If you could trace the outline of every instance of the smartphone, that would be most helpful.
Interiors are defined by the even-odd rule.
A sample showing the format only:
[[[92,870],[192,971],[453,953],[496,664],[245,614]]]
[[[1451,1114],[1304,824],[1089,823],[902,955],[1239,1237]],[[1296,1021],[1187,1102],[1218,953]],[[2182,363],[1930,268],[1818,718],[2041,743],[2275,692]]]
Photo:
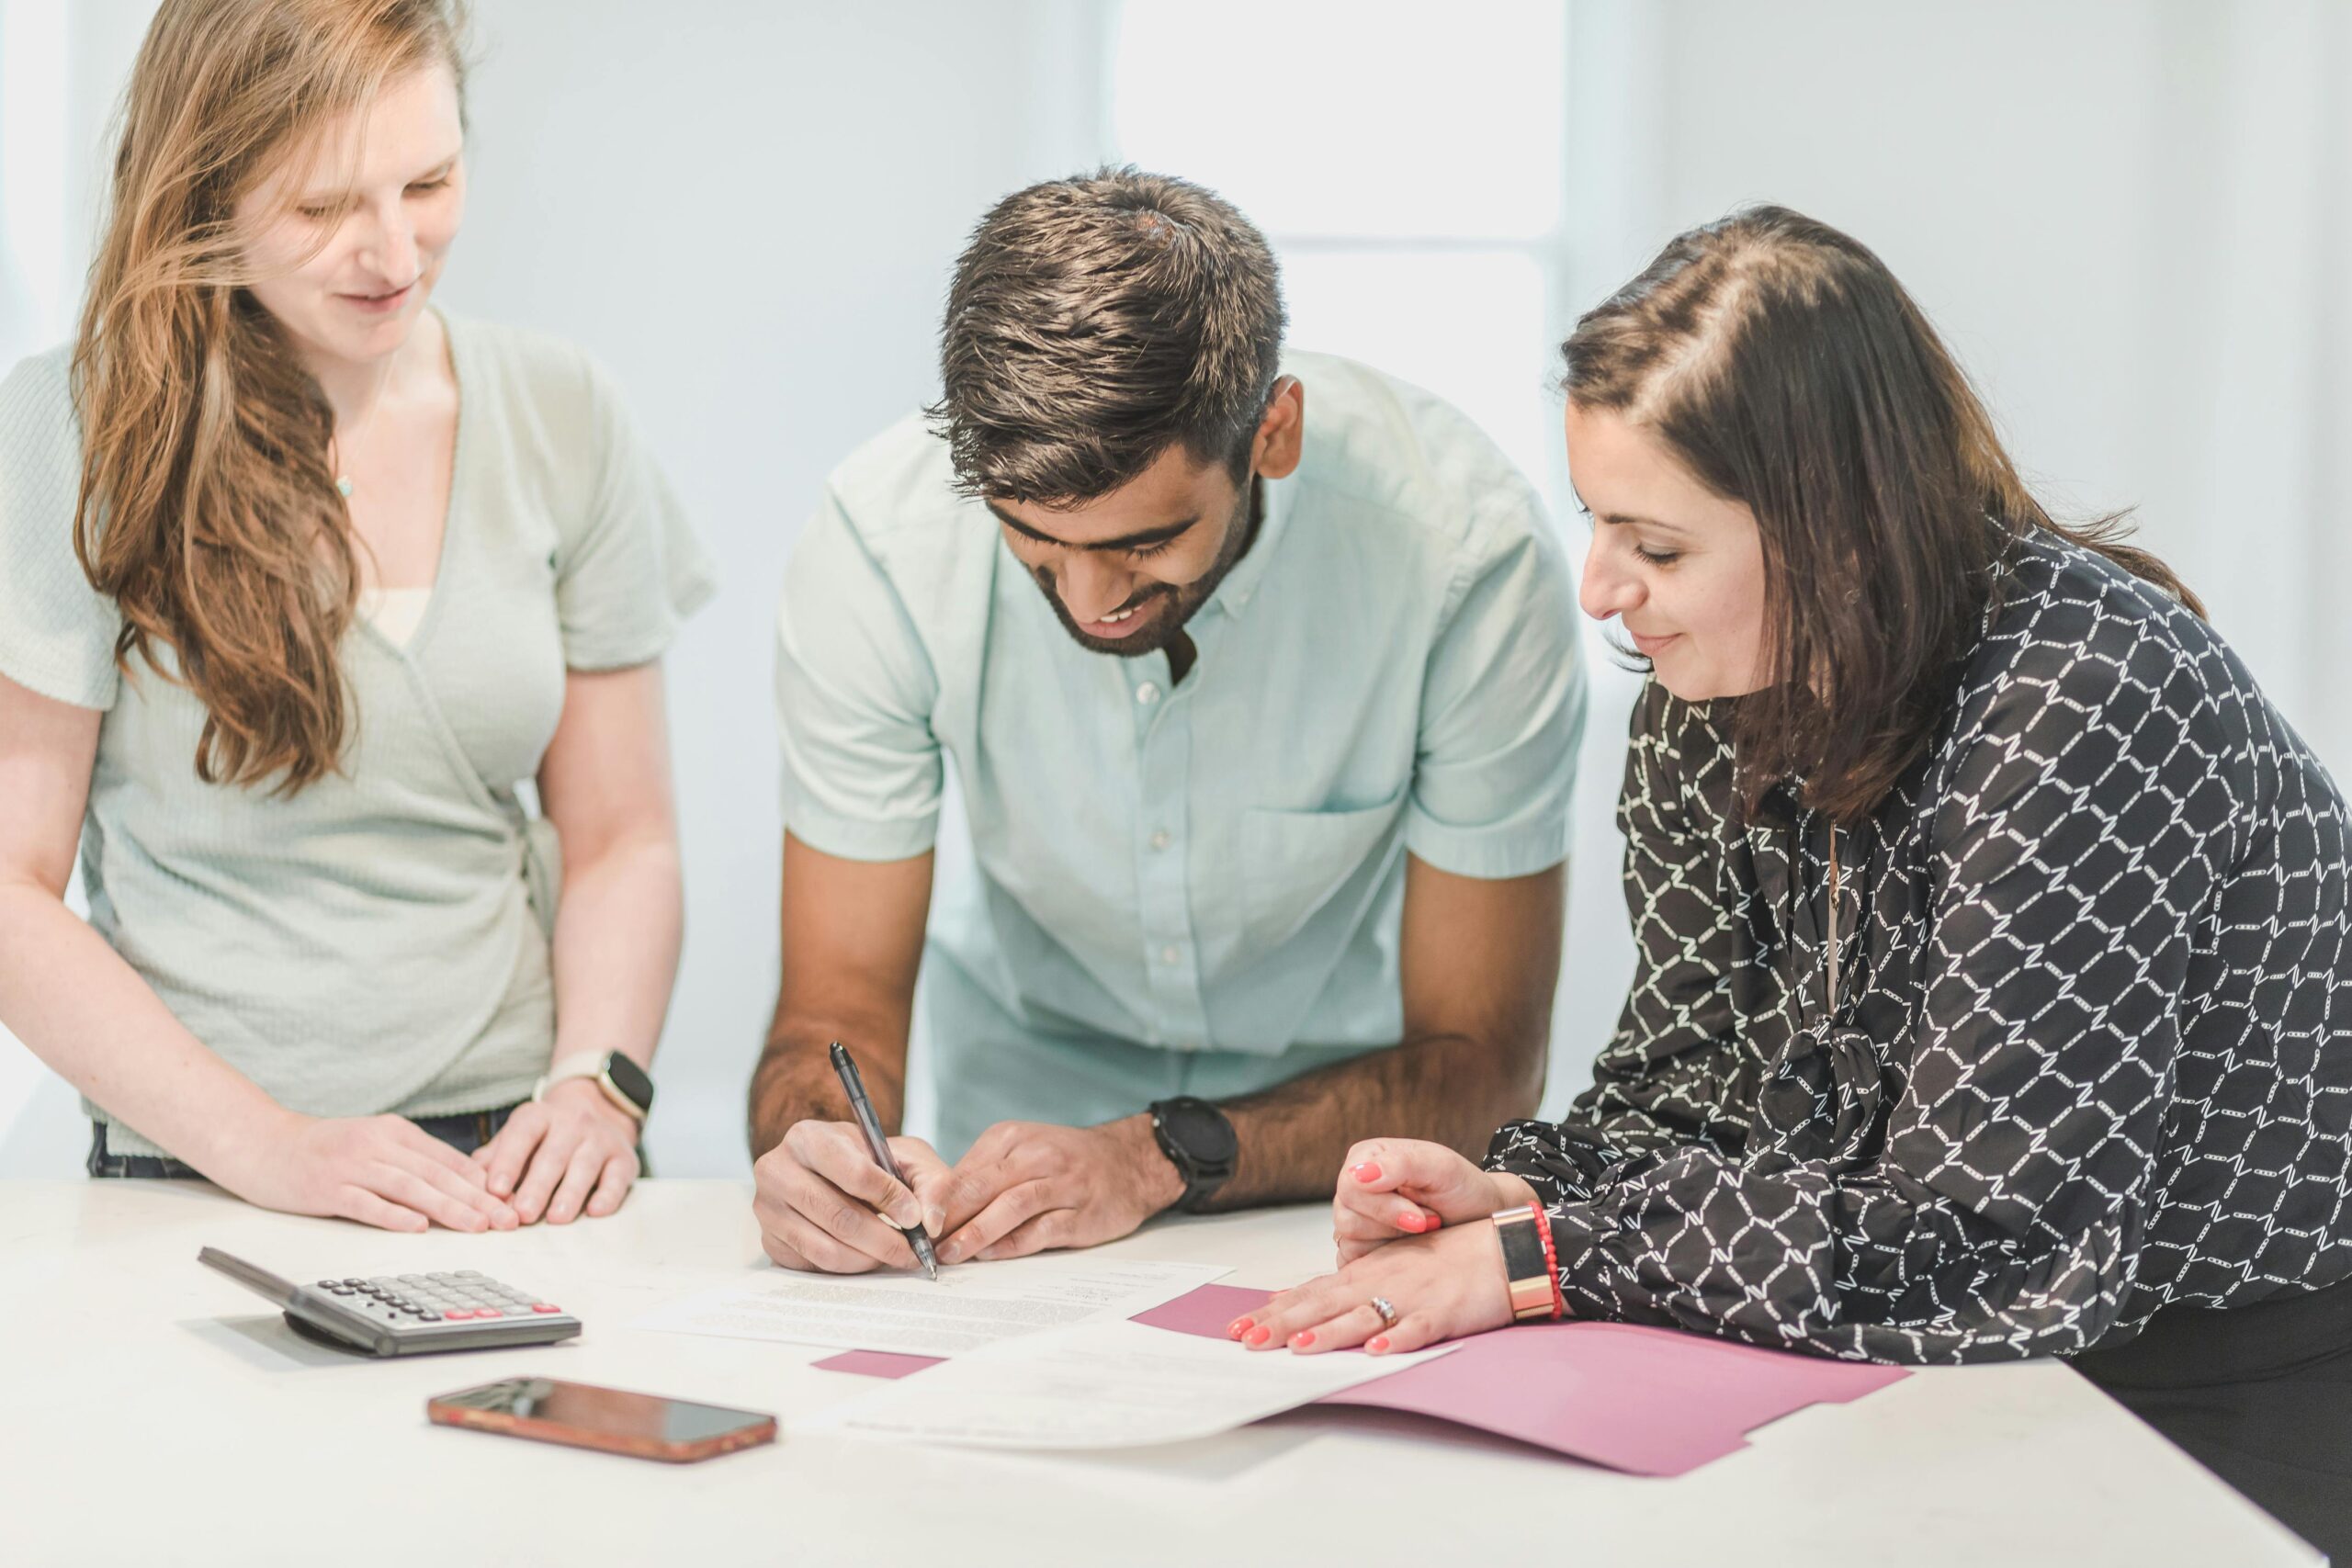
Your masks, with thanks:
[[[773,1416],[548,1378],[513,1378],[432,1398],[427,1404],[428,1418],[438,1423],[673,1462],[692,1461],[775,1440],[778,1426]]]

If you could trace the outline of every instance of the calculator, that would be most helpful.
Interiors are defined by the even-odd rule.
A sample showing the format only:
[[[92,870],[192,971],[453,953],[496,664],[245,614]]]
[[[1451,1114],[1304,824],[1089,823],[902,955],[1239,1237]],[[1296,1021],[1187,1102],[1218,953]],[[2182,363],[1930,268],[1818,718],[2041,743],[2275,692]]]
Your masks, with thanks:
[[[305,1337],[345,1350],[387,1357],[554,1343],[581,1334],[582,1322],[555,1304],[473,1270],[324,1280],[299,1286],[256,1265],[209,1247],[200,1249],[198,1259],[280,1306],[290,1326]]]

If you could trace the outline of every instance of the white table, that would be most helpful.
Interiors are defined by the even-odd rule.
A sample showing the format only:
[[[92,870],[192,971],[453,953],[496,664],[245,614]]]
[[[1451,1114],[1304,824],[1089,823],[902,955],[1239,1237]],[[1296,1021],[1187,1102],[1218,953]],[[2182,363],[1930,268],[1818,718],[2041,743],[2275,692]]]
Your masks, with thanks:
[[[648,1181],[616,1218],[498,1235],[404,1236],[259,1212],[197,1183],[0,1181],[0,1563],[592,1564],[898,1563],[1443,1564],[1521,1562],[1539,1536],[1544,1562],[1739,1564],[2145,1563],[2312,1564],[2318,1556],[2070,1371],[2053,1362],[1926,1371],[1850,1405],[1808,1409],[1755,1434],[1748,1449],[1672,1482],[1632,1478],[1406,1416],[1363,1411],[1299,1412],[1214,1441],[1110,1456],[1048,1456],[880,1446],[795,1435],[794,1421],[871,1385],[808,1366],[824,1349],[639,1332],[625,1325],[657,1303],[738,1278],[761,1260],[745,1188],[728,1182]],[[562,1347],[385,1361],[347,1358],[298,1339],[263,1303],[194,1261],[208,1243],[299,1279],[475,1268],[548,1295],[585,1318],[583,1337]],[[786,1429],[778,1445],[680,1468],[429,1426],[427,1396],[524,1371],[777,1412]],[[1128,1256],[1229,1263],[1229,1282],[1276,1288],[1311,1274],[1329,1258],[1328,1210],[1296,1209],[1159,1224],[1118,1247]]]

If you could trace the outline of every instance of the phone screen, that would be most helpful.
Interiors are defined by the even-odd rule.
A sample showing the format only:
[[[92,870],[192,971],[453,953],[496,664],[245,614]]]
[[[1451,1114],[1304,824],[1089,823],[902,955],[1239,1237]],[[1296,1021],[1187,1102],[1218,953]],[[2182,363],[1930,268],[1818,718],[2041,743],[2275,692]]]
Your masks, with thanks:
[[[435,1403],[554,1424],[580,1431],[662,1443],[696,1443],[760,1425],[770,1418],[756,1413],[545,1378],[511,1379],[441,1397]]]

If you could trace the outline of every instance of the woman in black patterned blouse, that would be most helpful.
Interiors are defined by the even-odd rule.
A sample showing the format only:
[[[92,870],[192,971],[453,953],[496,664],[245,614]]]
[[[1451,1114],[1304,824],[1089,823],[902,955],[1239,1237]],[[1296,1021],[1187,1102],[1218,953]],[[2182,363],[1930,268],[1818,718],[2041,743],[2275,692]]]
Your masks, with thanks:
[[[1561,1311],[1845,1358],[1923,1364],[2062,1355],[2322,1545],[2352,1530],[2352,917],[2346,802],[2173,574],[2102,525],[2061,526],[2025,489],[1967,382],[1916,305],[1871,253],[1825,225],[1766,207],[1690,231],[1579,325],[1565,346],[1570,469],[1595,526],[1581,592],[1588,614],[1618,618],[1653,677],[1637,706],[1620,812],[1638,965],[1621,1024],[1567,1121],[1504,1126],[1481,1168],[1440,1145],[1379,1139],[1358,1146],[1338,1185],[1341,1271],[1283,1294],[1236,1334],[1260,1348],[1403,1349],[1510,1321],[1494,1210],[1534,1202],[1550,1227]]]

